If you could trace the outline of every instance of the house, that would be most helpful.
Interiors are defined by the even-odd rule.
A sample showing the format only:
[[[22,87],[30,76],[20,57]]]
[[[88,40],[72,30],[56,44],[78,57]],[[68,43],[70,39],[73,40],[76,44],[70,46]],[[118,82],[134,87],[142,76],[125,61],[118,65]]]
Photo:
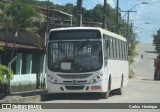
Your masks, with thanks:
[[[34,27],[36,31],[42,37],[37,40],[42,40],[43,46],[39,47],[35,44],[35,40],[32,35],[24,30],[22,30],[19,32],[18,39],[15,45],[15,51],[13,56],[11,59],[11,56],[15,40],[15,39],[11,30],[7,37],[4,29],[2,28],[0,28],[0,45],[8,49],[1,51],[0,52],[0,64],[4,64],[13,69],[14,73],[14,77],[12,81],[11,79],[8,84],[9,84],[9,88],[11,93],[16,92],[29,91],[33,91],[37,89],[41,89],[45,88],[45,79],[46,81],[45,74],[45,61],[46,57],[45,50],[45,41],[46,33],[45,35],[46,29],[47,28],[43,28],[39,29],[36,25],[37,25],[36,23]],[[60,18],[62,18],[65,16],[67,16],[72,17],[72,16],[68,14],[61,11],[50,9],[49,10],[49,14],[53,16],[54,14]],[[45,13],[47,9],[45,8],[36,7],[42,10],[42,13],[46,19]],[[60,24],[56,24],[49,28],[61,27],[61,25]],[[51,23],[51,19],[50,17],[50,21]],[[1,12],[2,14],[2,9]],[[44,15],[43,13],[44,11]]]
[[[15,42],[12,32],[6,36],[5,30],[2,28],[0,28],[0,46],[3,46],[7,48],[7,50],[1,51],[0,52],[0,64],[6,64],[9,66],[8,67],[12,68],[15,74],[13,80],[10,80],[8,84],[9,84],[10,90],[12,92],[33,91],[37,89],[41,89],[45,88],[45,79],[46,81],[45,72],[45,61],[46,57],[45,52],[45,43],[44,45],[46,38],[46,29],[50,30],[49,29],[53,28],[64,27],[68,27],[75,26],[75,22],[72,21],[72,15],[69,14],[58,10],[53,9],[49,9],[36,6],[33,7],[37,8],[41,11],[41,15],[45,20],[48,16],[49,21],[47,22],[49,23],[48,28],[41,28],[40,30],[37,22],[34,22],[34,27],[37,33],[42,36],[37,40],[42,40],[43,46],[39,47],[37,47],[35,43],[35,39],[33,37],[30,33],[23,30],[20,30],[18,38],[17,43],[15,46],[15,50],[14,55],[11,59],[12,50]],[[85,27],[86,26],[96,26],[101,27],[101,23],[95,23],[83,22]],[[64,20],[65,16],[66,17],[70,18],[70,20]],[[0,10],[0,14],[4,11]],[[2,0],[6,2],[8,1],[6,0]]]
[[[13,46],[14,46],[14,39],[13,35],[9,35],[7,39],[6,39],[4,34],[5,34],[4,30],[0,30],[0,45],[6,47],[6,43],[7,45],[7,55],[5,51],[6,50],[4,50],[0,52],[1,64],[3,64],[7,63],[8,65],[8,67],[12,68],[15,74],[14,75],[14,79],[10,81],[10,91],[13,92],[29,91],[39,89],[37,88],[44,88],[44,84],[42,87],[42,84],[44,83],[45,75],[45,52],[43,48],[39,48],[36,46],[35,46],[33,38],[31,34],[25,31],[20,31],[19,37],[17,38],[20,38],[15,46],[15,52],[13,57],[11,60],[10,58]],[[42,37],[44,37],[43,35]],[[43,80],[43,82],[41,81]]]

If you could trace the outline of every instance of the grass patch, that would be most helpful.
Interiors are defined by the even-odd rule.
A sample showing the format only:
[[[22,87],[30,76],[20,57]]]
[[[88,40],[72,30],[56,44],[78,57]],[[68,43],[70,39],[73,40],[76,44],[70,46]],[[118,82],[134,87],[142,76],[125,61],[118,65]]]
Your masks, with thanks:
[[[134,60],[132,56],[130,56],[129,55],[128,60],[130,66],[134,61]]]
[[[129,69],[129,78],[131,78],[135,77],[135,74],[131,68],[130,66]]]

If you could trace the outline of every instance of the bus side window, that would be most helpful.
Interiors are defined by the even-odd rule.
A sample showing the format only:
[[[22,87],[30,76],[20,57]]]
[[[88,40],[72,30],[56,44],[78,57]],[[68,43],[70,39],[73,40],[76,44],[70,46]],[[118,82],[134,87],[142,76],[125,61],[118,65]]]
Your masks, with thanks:
[[[119,40],[117,40],[117,57],[118,61],[120,58],[119,51],[120,53],[119,48]]]
[[[126,43],[127,53],[126,52],[127,56],[127,61],[128,59],[128,43]]]
[[[104,39],[103,43],[104,47],[103,47],[104,59],[107,59],[107,55],[106,46],[106,40]]]
[[[125,60],[125,43],[123,41],[122,43],[123,55],[123,60]]]
[[[115,43],[115,39],[113,39],[112,44],[113,44],[112,48],[113,46],[112,50],[113,48],[113,59],[117,58],[116,57],[116,48]]]
[[[121,60],[123,60],[123,42],[121,40],[120,44],[121,50]]]
[[[115,38],[114,40],[114,48],[115,60],[117,59],[117,45],[116,44],[117,40]]]
[[[104,53],[104,59],[108,59],[109,56],[108,53],[109,41],[108,43],[109,39],[105,34],[104,36],[104,42],[103,40],[104,46],[104,51],[103,49]]]
[[[112,38],[110,38],[110,44],[109,49],[110,47],[110,53],[109,51],[110,55],[110,59],[113,59],[113,47]]]
[[[119,59],[122,60],[122,52],[121,45],[121,41],[119,41]]]
[[[124,60],[124,48],[123,50],[124,46],[123,48],[124,45],[122,41],[122,60]]]
[[[110,55],[110,37],[107,37],[107,56],[109,60],[111,56]]]
[[[118,57],[118,52],[117,49],[118,51],[117,47],[118,49],[117,45],[117,41],[119,40],[115,39],[115,44],[114,42],[115,46],[115,58],[117,61]]]

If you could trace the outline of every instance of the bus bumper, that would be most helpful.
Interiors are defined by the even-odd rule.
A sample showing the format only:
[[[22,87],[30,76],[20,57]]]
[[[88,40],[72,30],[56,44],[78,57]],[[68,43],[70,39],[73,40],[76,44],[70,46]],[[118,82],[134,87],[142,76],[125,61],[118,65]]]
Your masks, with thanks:
[[[89,84],[72,85],[56,84],[51,83],[53,82],[48,82],[47,89],[49,94],[50,93],[99,93],[106,92],[107,90],[107,88],[108,86],[106,81],[108,80],[101,80],[100,82]]]

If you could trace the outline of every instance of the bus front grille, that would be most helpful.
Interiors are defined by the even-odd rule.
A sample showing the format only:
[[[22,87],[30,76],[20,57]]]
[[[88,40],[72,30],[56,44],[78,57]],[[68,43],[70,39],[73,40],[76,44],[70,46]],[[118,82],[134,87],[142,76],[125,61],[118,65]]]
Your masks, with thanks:
[[[84,89],[84,86],[66,86],[65,85],[66,89],[71,90],[80,90]]]
[[[56,74],[62,78],[67,79],[73,79],[86,78],[92,75],[93,74]]]
[[[87,83],[87,80],[82,80],[78,81],[74,82],[76,81],[63,81],[64,84],[82,84]]]

